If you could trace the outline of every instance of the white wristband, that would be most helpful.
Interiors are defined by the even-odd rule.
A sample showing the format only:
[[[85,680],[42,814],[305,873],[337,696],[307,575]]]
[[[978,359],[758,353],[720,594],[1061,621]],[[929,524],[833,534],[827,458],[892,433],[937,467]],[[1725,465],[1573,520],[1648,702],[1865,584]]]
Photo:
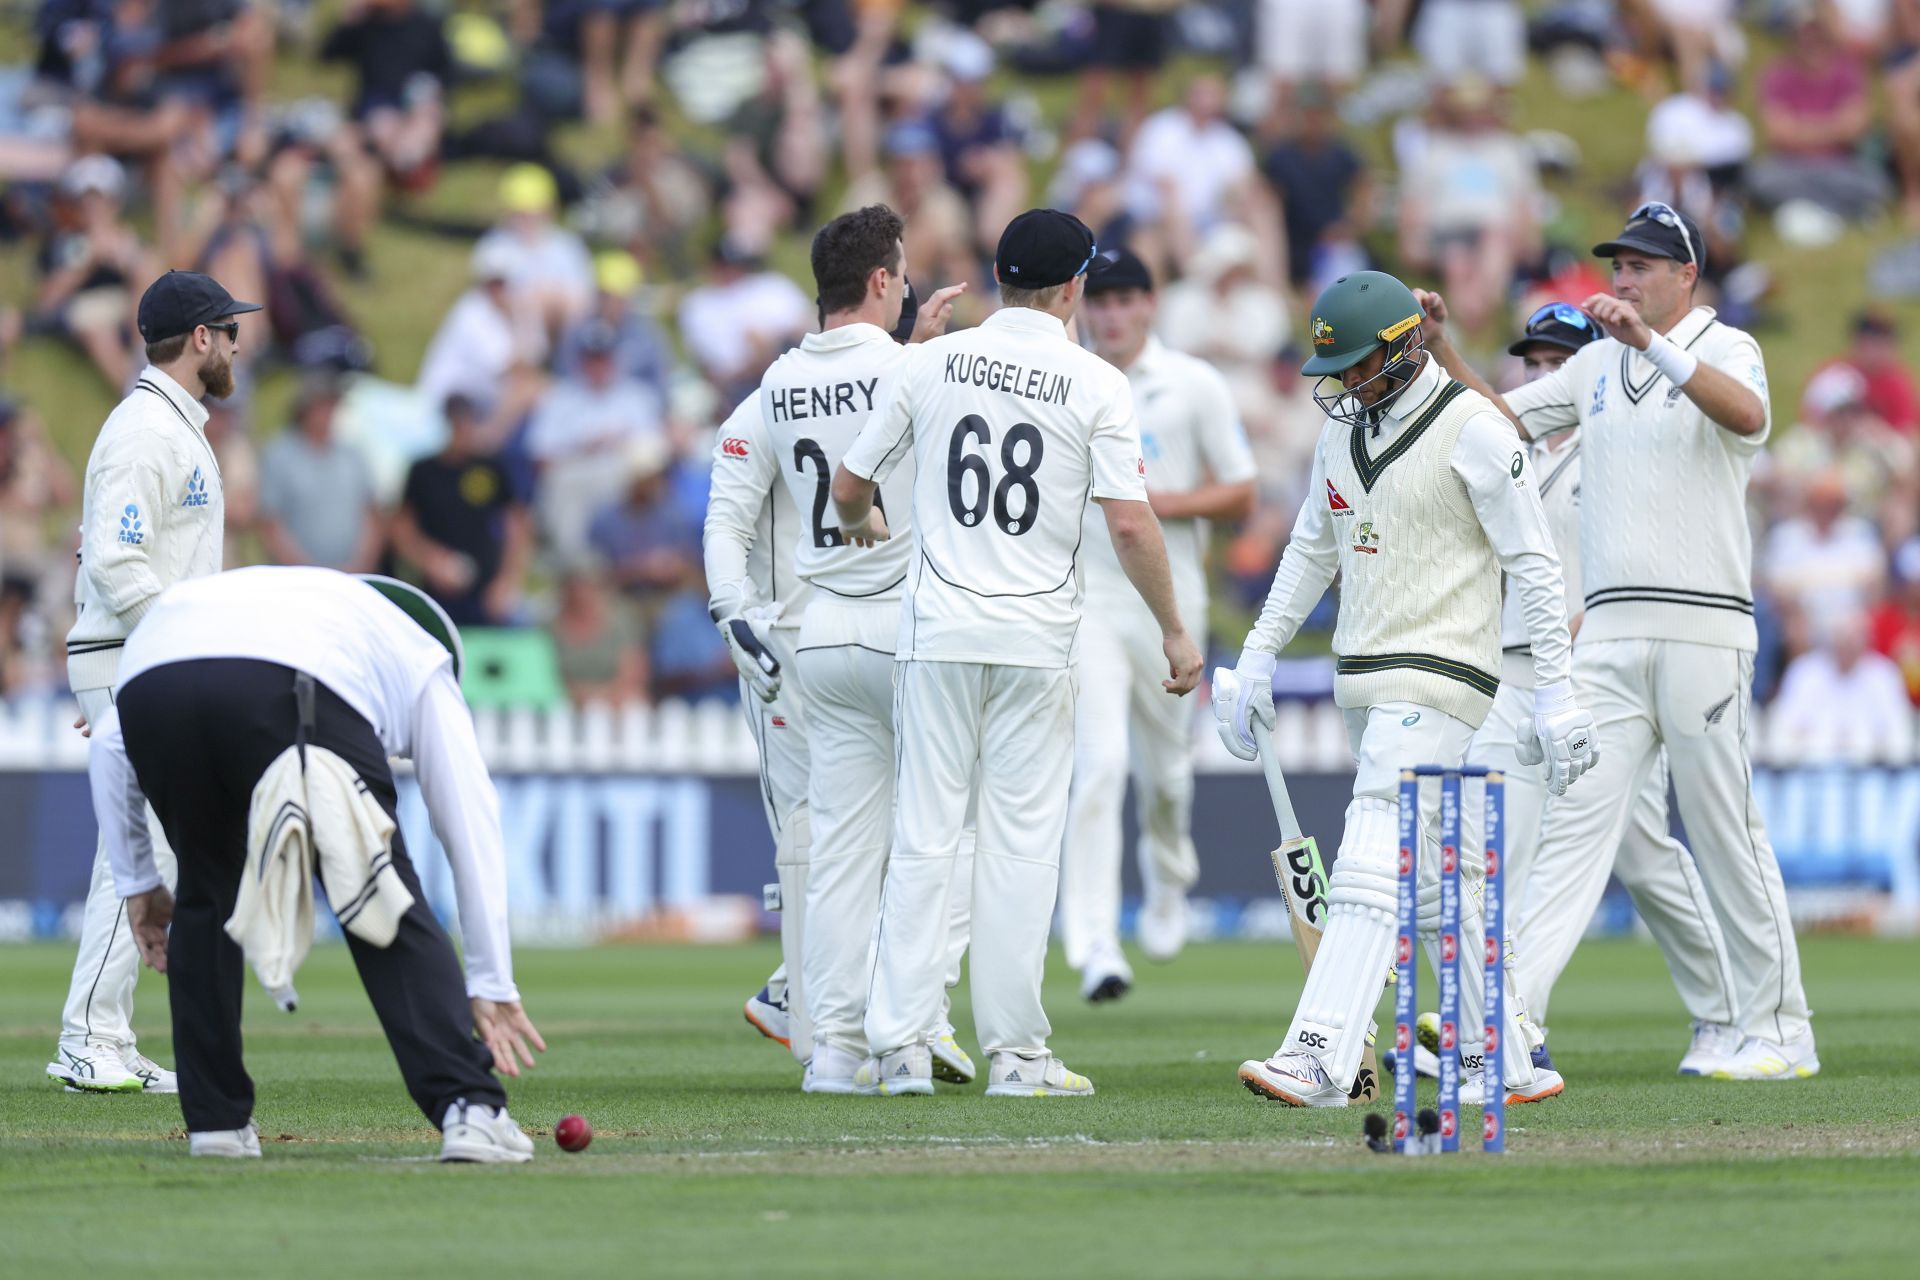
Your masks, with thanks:
[[[1664,335],[1655,333],[1644,353],[1646,359],[1676,387],[1683,387],[1698,368],[1698,358],[1676,345]]]

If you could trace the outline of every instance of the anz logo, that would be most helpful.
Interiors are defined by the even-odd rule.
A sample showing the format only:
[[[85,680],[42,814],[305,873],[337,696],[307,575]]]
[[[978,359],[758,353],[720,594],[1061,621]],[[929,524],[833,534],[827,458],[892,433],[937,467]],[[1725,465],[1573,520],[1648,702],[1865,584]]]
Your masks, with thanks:
[[[206,507],[209,503],[205,479],[201,468],[196,465],[188,482],[185,496],[181,505],[186,508]]]
[[[129,545],[139,545],[143,543],[144,535],[137,505],[129,502],[124,508],[120,521],[119,543]]]

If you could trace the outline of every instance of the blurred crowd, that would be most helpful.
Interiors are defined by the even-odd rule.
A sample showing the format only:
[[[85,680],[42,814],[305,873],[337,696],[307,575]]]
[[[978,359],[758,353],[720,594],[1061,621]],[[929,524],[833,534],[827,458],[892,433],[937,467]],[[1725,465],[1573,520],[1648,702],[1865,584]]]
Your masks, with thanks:
[[[32,271],[0,292],[0,391],[36,343],[67,343],[116,391],[139,371],[132,305],[165,266],[200,268],[267,310],[242,334],[238,392],[208,422],[227,492],[230,559],[388,570],[422,582],[466,626],[528,630],[574,698],[734,697],[733,670],[705,614],[699,536],[714,427],[817,317],[808,282],[775,269],[832,213],[883,200],[908,218],[908,271],[920,293],[966,280],[955,324],[976,324],[992,307],[990,252],[1008,218],[1035,202],[1071,210],[1154,268],[1163,340],[1211,360],[1228,378],[1262,467],[1261,509],[1240,528],[1221,530],[1224,610],[1256,608],[1298,506],[1320,417],[1298,372],[1300,316],[1322,283],[1369,264],[1442,289],[1471,350],[1503,379],[1510,331],[1531,308],[1606,287],[1567,209],[1567,186],[1603,189],[1620,210],[1657,198],[1691,212],[1710,242],[1703,300],[1766,340],[1770,271],[1748,253],[1749,229],[1765,218],[1786,246],[1827,243],[1865,222],[1920,230],[1920,0],[1215,0],[1211,3],[830,0],[16,0],[18,41],[0,73],[0,237]],[[1816,754],[1903,756],[1920,692],[1920,406],[1893,312],[1870,308],[1825,341],[1831,356],[1784,407],[1752,492],[1763,645],[1757,677],[1775,729]],[[0,692],[60,691],[81,442],[62,453],[32,402],[0,398]],[[446,239],[468,260],[466,288],[436,322],[417,367],[393,367],[342,294],[408,311],[419,289],[406,261],[375,252],[383,224]],[[1597,174],[1569,136],[1515,116],[1515,86],[1533,74],[1568,111],[1623,86],[1645,102],[1638,163]],[[263,421],[254,408],[263,379],[295,385],[285,420]],[[435,201],[443,182],[484,173],[484,200]],[[320,64],[344,66],[344,94],[307,93]]]

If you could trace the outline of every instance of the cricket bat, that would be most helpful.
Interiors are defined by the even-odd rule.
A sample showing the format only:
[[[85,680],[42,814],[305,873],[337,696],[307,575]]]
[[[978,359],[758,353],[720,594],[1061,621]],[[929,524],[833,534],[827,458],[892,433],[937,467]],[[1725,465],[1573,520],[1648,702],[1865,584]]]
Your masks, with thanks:
[[[1324,931],[1328,907],[1328,880],[1315,838],[1302,834],[1271,735],[1258,745],[1262,768],[1283,840],[1269,855],[1279,889],[1291,915],[1290,928],[1304,971],[1310,972]],[[1361,1062],[1349,1099],[1358,1102],[1371,1102],[1377,1097],[1379,1076],[1374,1027],[1370,1021]]]

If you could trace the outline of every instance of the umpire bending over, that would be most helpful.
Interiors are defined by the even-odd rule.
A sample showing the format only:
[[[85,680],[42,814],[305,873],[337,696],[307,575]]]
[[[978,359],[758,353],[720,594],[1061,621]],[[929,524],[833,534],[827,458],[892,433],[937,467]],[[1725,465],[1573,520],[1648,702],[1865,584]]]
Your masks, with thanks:
[[[391,863],[413,898],[390,945],[381,949],[347,931],[347,944],[414,1102],[443,1130],[442,1160],[529,1161],[533,1144],[507,1116],[504,1093],[489,1067],[513,1076],[543,1041],[522,1010],[512,976],[499,805],[457,683],[461,653],[458,632],[437,605],[407,584],[314,568],[260,567],[191,580],[167,590],[126,641],[115,704],[94,727],[90,769],[95,809],[136,942],[149,965],[168,974],[182,1108],[194,1155],[259,1156],[252,1116],[254,1089],[241,1057],[243,953],[222,927],[233,914],[249,855],[249,809],[262,774],[296,741],[333,752],[352,768],[389,817],[396,811],[390,757],[411,757],[433,825],[452,865],[469,969],[463,988],[459,959],[432,914],[397,829],[391,837]],[[149,798],[179,859],[177,905],[154,867],[141,795]]]

